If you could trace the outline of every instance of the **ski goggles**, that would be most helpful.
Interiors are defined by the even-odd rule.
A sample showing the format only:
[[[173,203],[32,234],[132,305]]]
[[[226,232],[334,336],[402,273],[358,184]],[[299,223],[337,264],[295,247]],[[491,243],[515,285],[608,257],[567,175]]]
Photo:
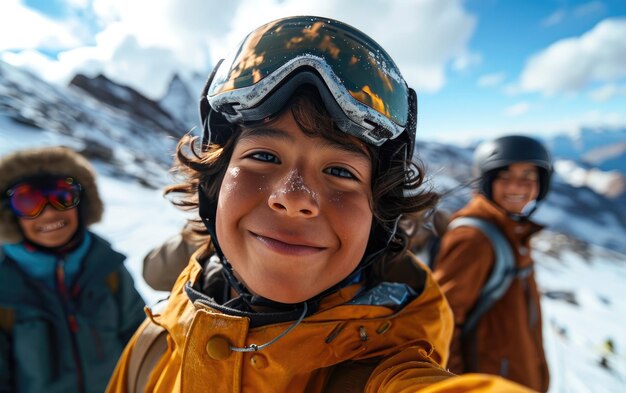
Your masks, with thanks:
[[[297,88],[305,83],[316,86],[327,109],[341,130],[375,146],[379,146],[388,140],[396,138],[406,131],[410,140],[414,140],[417,105],[415,93],[409,88],[392,59],[376,42],[360,31],[339,21],[315,17],[291,17],[271,22],[255,30],[246,37],[235,52],[219,63],[205,87],[206,99],[212,110],[221,114],[229,123],[258,121],[278,113]],[[224,140],[218,135],[210,135],[212,141]],[[205,123],[210,115],[203,110],[202,116]]]
[[[6,191],[6,199],[10,208],[17,217],[32,219],[38,217],[48,204],[60,211],[68,210],[78,206],[80,201],[81,187],[79,183],[72,177],[66,177],[50,178],[46,178],[24,181],[15,185]]]

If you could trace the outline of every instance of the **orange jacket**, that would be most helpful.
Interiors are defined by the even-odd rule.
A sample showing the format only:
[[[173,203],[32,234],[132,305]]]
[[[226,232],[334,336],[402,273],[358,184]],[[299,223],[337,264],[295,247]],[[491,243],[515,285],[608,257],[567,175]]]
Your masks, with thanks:
[[[252,344],[266,343],[284,332],[293,322],[272,324],[254,328],[249,328],[249,319],[228,315],[197,301],[192,304],[184,290],[186,282],[195,283],[201,276],[201,267],[193,258],[174,285],[168,305],[160,314],[152,317],[153,321],[167,330],[167,349],[154,368],[146,386],[146,391],[157,393],[186,392],[323,392],[331,372],[339,369],[335,365],[370,360],[374,365],[365,388],[365,392],[413,392],[453,376],[441,367],[447,362],[449,341],[452,333],[452,317],[448,304],[427,269],[419,267],[423,281],[419,295],[398,311],[382,306],[349,304],[360,288],[358,284],[347,287],[324,298],[318,311],[307,317],[294,329],[269,346],[257,352],[245,353],[229,351],[228,344],[240,347]],[[483,388],[475,391],[528,392],[522,388],[505,381],[478,376],[470,376],[459,381],[468,389]],[[137,333],[127,347],[109,384],[108,392],[126,392],[130,357],[138,337]]]
[[[458,227],[446,233],[443,237],[435,265],[434,276],[447,298],[453,311],[456,326],[451,347],[449,368],[454,373],[473,372],[496,374],[543,392],[548,391],[549,375],[543,347],[540,302],[534,272],[525,278],[515,278],[508,290],[479,321],[473,337],[462,344],[460,338],[460,330],[468,313],[474,305],[494,263],[494,253],[487,238],[479,229],[471,227]],[[533,265],[530,253],[530,236],[543,228],[529,220],[515,221],[505,212],[482,195],[477,195],[462,209],[451,218],[463,216],[478,217],[492,222],[498,226],[511,243],[518,269]],[[466,348],[463,354],[462,345]]]

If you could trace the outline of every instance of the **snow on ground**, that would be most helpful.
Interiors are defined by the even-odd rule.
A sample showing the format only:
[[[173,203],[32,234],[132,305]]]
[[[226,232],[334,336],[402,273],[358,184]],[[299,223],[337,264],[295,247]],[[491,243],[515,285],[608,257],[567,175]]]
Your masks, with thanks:
[[[149,189],[131,182],[100,176],[98,180],[99,190],[105,203],[105,212],[102,222],[91,226],[92,230],[112,243],[114,248],[127,256],[126,265],[135,280],[137,287],[148,306],[167,296],[167,293],[152,290],[144,281],[142,275],[142,268],[143,258],[152,248],[161,244],[166,240],[180,231],[185,223],[186,213],[179,210],[163,197],[160,190]]]
[[[540,242],[548,240],[542,239],[535,242],[534,258],[537,263],[537,277],[539,286],[543,292],[549,291],[564,294],[559,300],[544,296],[542,301],[545,349],[551,373],[551,385],[550,392],[559,393],[608,392],[626,392],[626,331],[624,327],[626,308],[624,283],[626,282],[626,256],[591,245],[582,255],[569,251],[553,255],[544,252],[548,245]],[[610,370],[598,366],[602,356],[606,357]],[[606,347],[607,340],[612,340],[614,345],[613,354]]]

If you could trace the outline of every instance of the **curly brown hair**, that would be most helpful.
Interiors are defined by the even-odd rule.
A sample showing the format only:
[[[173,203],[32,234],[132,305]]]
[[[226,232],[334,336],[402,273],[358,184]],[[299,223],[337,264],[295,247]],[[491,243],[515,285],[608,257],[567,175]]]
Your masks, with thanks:
[[[418,162],[406,159],[404,151],[396,151],[392,145],[378,147],[362,143],[355,138],[341,131],[329,115],[316,89],[302,87],[294,94],[283,111],[290,110],[302,131],[309,136],[319,136],[339,143],[366,146],[372,161],[372,198],[370,202],[375,222],[387,231],[392,232],[400,215],[422,212],[433,207],[438,202],[438,195],[425,185],[424,167]],[[219,132],[227,132],[231,134],[223,146],[212,143],[202,149],[198,138],[187,134],[178,143],[174,165],[172,172],[181,179],[181,183],[166,187],[165,195],[180,195],[171,202],[186,211],[198,209],[198,190],[202,189],[207,199],[213,203],[217,201],[222,181],[235,146],[243,128],[251,125],[234,124]],[[398,227],[384,260],[403,254],[407,247],[407,237],[402,228]],[[208,234],[200,219],[195,219],[192,224],[196,234],[203,237]],[[263,123],[272,122],[279,114],[270,118],[264,119]]]

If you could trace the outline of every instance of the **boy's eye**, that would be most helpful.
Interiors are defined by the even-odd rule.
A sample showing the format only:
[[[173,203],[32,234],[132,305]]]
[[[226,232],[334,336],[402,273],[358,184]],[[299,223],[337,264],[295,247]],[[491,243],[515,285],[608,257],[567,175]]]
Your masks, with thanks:
[[[251,154],[250,157],[256,160],[260,161],[276,163],[280,163],[280,160],[273,154],[266,152],[258,152]]]
[[[325,172],[333,176],[350,179],[356,179],[356,176],[353,175],[353,173],[344,168],[338,167],[332,167],[327,169],[326,168]]]

